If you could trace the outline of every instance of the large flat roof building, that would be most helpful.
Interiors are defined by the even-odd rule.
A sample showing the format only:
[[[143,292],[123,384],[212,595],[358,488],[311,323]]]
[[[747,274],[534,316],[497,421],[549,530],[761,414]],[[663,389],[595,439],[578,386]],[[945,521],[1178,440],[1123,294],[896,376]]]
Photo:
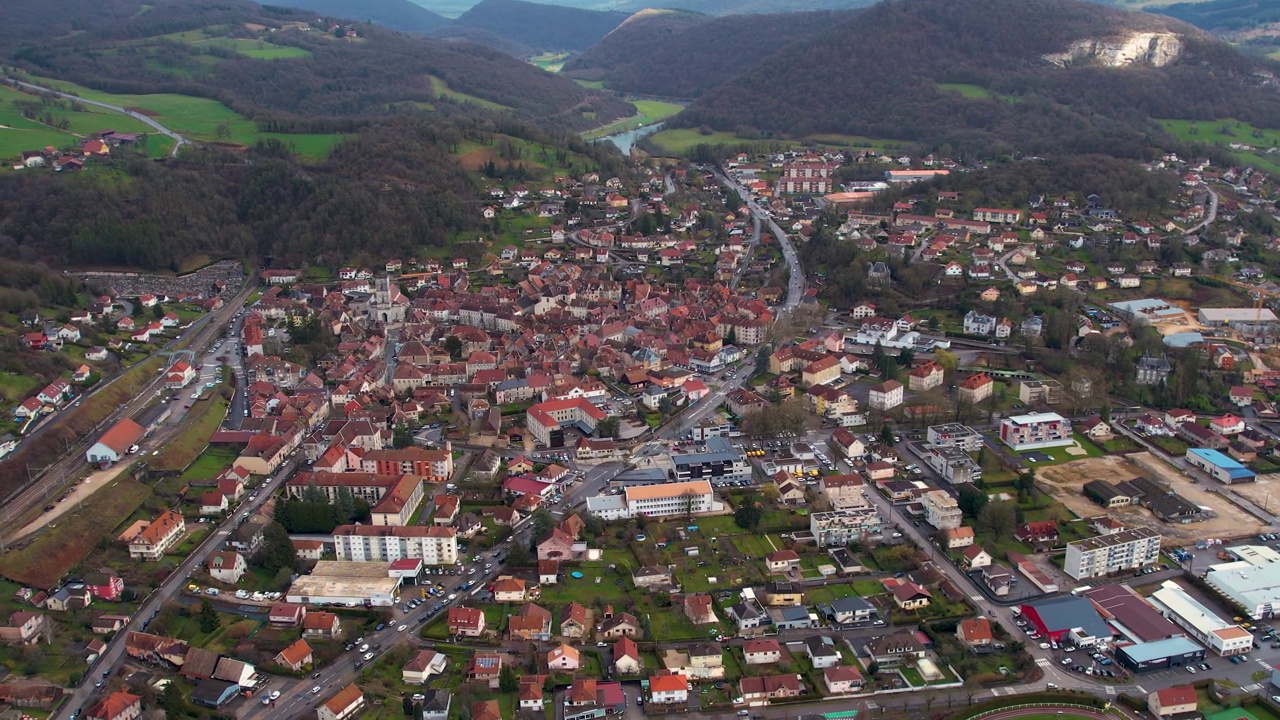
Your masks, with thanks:
[[[1264,307],[1260,309],[1241,307],[1237,308],[1199,308],[1198,317],[1201,324],[1208,326],[1230,326],[1237,329],[1245,328],[1250,329],[1273,324],[1280,320],[1272,310]]]
[[[1067,544],[1063,571],[1073,579],[1081,580],[1139,568],[1155,564],[1158,560],[1162,536],[1149,528],[1140,527],[1117,533],[1088,538]]]
[[[1123,636],[1136,643],[1146,643],[1184,635],[1184,631],[1170,620],[1162,615],[1158,609],[1130,587],[1122,584],[1106,584],[1088,590],[1082,593],[1092,603],[1106,621]]]
[[[737,451],[725,437],[711,437],[706,440],[707,451],[701,452],[673,455],[672,459],[676,479],[681,481],[696,480],[704,478],[734,480],[750,479],[752,469],[741,453]]]
[[[1211,565],[1204,575],[1204,581],[1215,590],[1244,609],[1252,619],[1272,618],[1280,608],[1280,564],[1259,566],[1244,560]]]
[[[1151,602],[1168,618],[1188,632],[1190,636],[1203,643],[1219,655],[1226,656],[1247,653],[1252,648],[1253,636],[1246,630],[1225,620],[1190,595],[1175,581],[1170,580],[1163,583],[1160,588],[1150,595]]]
[[[299,576],[293,583],[286,594],[286,601],[291,603],[312,604],[369,604],[376,607],[386,607],[395,604],[401,578],[391,576],[389,563],[380,562],[353,562],[319,561],[310,575]]]
[[[1070,422],[1056,413],[1032,413],[1021,415],[1011,416],[1002,420],[1000,427],[1000,439],[1014,451],[1022,451],[1071,445],[1075,443]]]

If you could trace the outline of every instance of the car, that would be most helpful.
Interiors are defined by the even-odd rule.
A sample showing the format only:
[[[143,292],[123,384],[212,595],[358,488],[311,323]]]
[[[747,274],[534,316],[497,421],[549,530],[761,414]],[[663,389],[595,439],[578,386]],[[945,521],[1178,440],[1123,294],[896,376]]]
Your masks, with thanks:
[[[106,685],[106,681],[104,680],[99,680],[99,681],[95,683],[94,687],[97,688],[101,688]]]
[[[270,693],[269,697],[271,700],[275,700],[279,698],[281,694],[279,690],[275,690]]]
[[[1198,666],[1199,670],[1208,672],[1211,668],[1205,663],[1200,663]]]
[[[1072,658],[1068,657],[1064,657],[1060,663],[1064,666],[1069,666],[1073,664]]]
[[[315,686],[311,689],[310,694],[314,695],[318,695],[321,691],[322,690],[320,686]]]
[[[368,652],[362,656],[362,660],[366,662],[372,660],[374,657],[374,653]]]
[[[383,630],[387,626],[383,623],[379,623],[375,628],[375,632],[378,632]]]
[[[358,670],[364,666],[364,661],[358,661],[354,664],[354,668]]]
[[[406,624],[402,624],[397,627],[397,632],[403,632],[408,629]]]
[[[903,537],[902,533],[898,532],[893,532],[895,533],[892,533],[891,537],[895,539],[901,538]]]
[[[270,697],[263,697],[262,704],[263,705],[265,706],[269,706],[272,702]]]
[[[604,642],[597,642],[596,647],[601,648],[608,647],[608,643]]]
[[[1187,672],[1191,674],[1195,674],[1197,672],[1195,667],[1190,665],[1189,664],[1186,668]]]
[[[1042,642],[1038,644],[1041,650],[1046,650],[1050,649],[1050,644],[1046,642]]]
[[[313,673],[311,677],[313,679],[317,679],[321,676],[321,672],[316,671],[318,672]]]
[[[367,652],[369,648],[369,644],[361,644],[358,649],[358,652],[362,653]]]
[[[873,626],[878,627],[882,627],[886,625],[885,621],[878,619],[873,621]]]
[[[364,643],[364,641],[363,637],[359,637],[353,641],[354,646],[355,645],[360,645]]]

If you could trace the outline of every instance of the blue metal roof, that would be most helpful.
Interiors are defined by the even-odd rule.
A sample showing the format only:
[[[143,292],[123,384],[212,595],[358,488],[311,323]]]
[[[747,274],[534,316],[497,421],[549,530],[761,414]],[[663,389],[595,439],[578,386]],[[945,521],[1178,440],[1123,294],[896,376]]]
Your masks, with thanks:
[[[1185,637],[1176,637],[1155,641],[1124,646],[1120,649],[1133,661],[1139,664],[1162,660],[1167,657],[1175,656],[1180,657],[1203,650],[1203,647]]]

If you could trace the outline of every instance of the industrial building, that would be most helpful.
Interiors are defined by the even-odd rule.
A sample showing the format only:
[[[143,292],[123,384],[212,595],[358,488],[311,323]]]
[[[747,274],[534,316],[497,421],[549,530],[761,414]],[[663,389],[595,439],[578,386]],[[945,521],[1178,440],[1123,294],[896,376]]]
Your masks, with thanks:
[[[1102,585],[1079,593],[1092,602],[1100,614],[1119,635],[1134,643],[1146,643],[1186,635],[1185,631],[1161,614],[1159,610],[1129,586],[1119,583]]]
[[[1202,662],[1207,654],[1205,648],[1185,637],[1177,637],[1161,640],[1118,647],[1115,652],[1117,661],[1126,668],[1136,673],[1146,672],[1184,666]]]
[[[309,575],[299,576],[293,583],[286,594],[286,602],[304,604],[369,605],[375,607],[388,607],[395,604],[401,581],[400,577],[393,577],[389,564],[382,562],[356,562],[320,561]]]
[[[1221,327],[1226,326],[1245,334],[1261,334],[1273,327],[1280,320],[1272,310],[1265,308],[1200,308],[1198,315],[1199,322],[1206,327]]]
[[[1108,575],[1117,572],[1131,570],[1153,565],[1158,562],[1162,536],[1149,528],[1140,527],[1117,533],[1088,538],[1067,544],[1063,571],[1073,579],[1080,580]]]
[[[1252,648],[1253,635],[1243,628],[1222,618],[1190,595],[1174,580],[1165,581],[1150,597],[1151,602],[1169,619],[1182,628],[1194,639],[1204,644],[1212,651],[1222,656],[1245,654]]]
[[[1204,576],[1205,583],[1229,600],[1242,608],[1253,619],[1272,618],[1280,606],[1280,564],[1257,565],[1247,559],[1217,564],[1209,567]]]
[[[1202,470],[1218,481],[1227,484],[1254,482],[1256,478],[1255,473],[1237,461],[1217,450],[1202,448],[1191,448],[1186,451],[1185,458],[1189,464]]]
[[[1082,597],[1066,596],[1020,606],[1022,615],[1048,640],[1061,643],[1068,638],[1081,648],[1111,641],[1112,632],[1091,601]]]

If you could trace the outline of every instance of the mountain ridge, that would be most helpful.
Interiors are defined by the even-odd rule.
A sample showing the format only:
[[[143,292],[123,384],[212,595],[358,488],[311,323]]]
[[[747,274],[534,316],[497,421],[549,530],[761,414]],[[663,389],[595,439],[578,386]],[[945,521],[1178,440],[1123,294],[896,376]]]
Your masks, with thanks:
[[[592,45],[629,17],[627,13],[576,8],[559,5],[535,3],[522,0],[482,0],[453,21],[453,26],[481,29],[506,40],[540,51],[581,51]]]

